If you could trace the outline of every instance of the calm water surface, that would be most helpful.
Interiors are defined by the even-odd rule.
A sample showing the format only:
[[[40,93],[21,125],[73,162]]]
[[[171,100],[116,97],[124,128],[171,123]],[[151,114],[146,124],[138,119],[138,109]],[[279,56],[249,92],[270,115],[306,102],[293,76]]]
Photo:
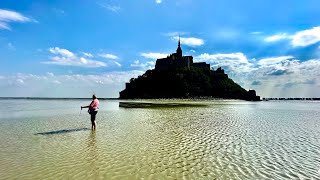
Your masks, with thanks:
[[[94,132],[88,129],[90,125],[89,114],[84,110],[80,113],[80,105],[87,105],[90,101],[54,100],[0,100],[0,179],[216,179],[320,179],[320,102],[286,101],[253,102],[235,101],[211,101],[183,102],[207,104],[207,107],[194,107],[127,109],[118,107],[118,101],[101,101],[101,108],[97,116],[98,129]]]

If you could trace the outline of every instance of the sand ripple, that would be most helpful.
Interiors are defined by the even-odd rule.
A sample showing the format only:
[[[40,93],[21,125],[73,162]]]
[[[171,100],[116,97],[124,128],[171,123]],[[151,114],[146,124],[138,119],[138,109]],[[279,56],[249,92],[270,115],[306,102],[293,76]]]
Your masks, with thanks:
[[[320,111],[312,106],[301,110],[301,105],[291,104],[285,108],[283,104],[242,102],[222,103],[212,103],[205,107],[160,108],[146,109],[122,109],[98,112],[98,130],[94,132],[86,129],[90,123],[87,114],[79,116],[74,114],[66,115],[56,115],[48,118],[28,118],[11,121],[3,118],[0,122],[1,143],[0,154],[0,179],[320,179],[320,123],[319,119]],[[34,134],[51,131],[56,133]]]

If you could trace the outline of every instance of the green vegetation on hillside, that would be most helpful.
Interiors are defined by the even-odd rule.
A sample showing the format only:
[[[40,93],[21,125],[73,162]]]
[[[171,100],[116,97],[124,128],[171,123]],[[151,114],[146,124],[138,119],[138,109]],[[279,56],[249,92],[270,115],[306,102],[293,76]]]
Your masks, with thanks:
[[[189,98],[206,97],[232,99],[257,100],[255,94],[248,92],[227,76],[220,67],[216,71],[212,70],[209,71],[194,67],[189,68],[182,68],[165,71],[149,70],[144,74],[136,78],[132,78],[129,83],[126,84],[126,89],[120,92],[120,99],[145,99],[168,98]]]

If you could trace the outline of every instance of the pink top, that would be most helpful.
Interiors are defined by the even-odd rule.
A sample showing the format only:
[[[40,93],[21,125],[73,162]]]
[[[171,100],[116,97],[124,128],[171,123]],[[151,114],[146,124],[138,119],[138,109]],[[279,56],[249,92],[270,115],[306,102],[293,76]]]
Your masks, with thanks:
[[[98,99],[94,99],[90,104],[89,106],[91,106],[88,108],[93,109],[96,111],[99,109],[99,100]]]

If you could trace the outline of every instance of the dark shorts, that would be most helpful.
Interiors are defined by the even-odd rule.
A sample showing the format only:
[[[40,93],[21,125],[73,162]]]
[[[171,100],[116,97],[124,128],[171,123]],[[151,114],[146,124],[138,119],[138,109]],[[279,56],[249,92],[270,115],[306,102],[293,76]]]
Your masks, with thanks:
[[[99,111],[92,111],[91,114],[91,122],[93,123],[95,121],[96,115],[98,112]]]

